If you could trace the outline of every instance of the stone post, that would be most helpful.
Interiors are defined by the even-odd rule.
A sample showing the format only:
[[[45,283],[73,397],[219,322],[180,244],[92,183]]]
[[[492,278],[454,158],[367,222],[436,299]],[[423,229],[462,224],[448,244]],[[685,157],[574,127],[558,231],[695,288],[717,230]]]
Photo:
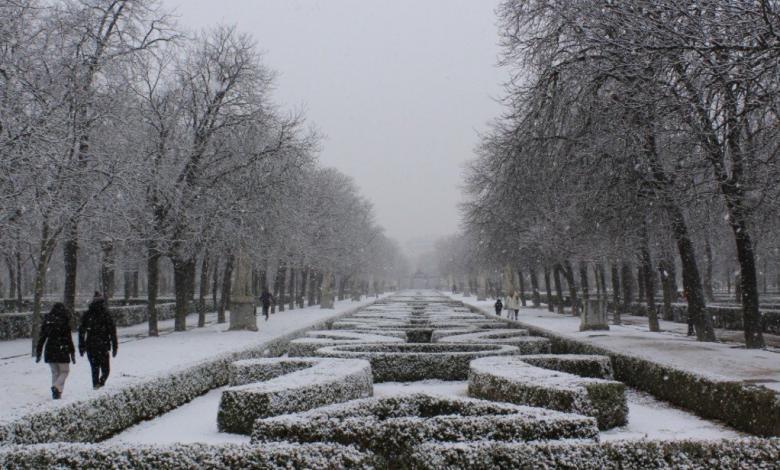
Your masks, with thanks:
[[[480,269],[478,273],[477,282],[478,283],[477,290],[477,300],[482,301],[487,300],[487,276],[484,270]]]
[[[597,330],[609,330],[606,306],[606,302],[603,302],[599,299],[590,299],[586,301],[581,317],[580,331]]]
[[[239,248],[236,253],[233,272],[234,276],[231,286],[230,301],[230,309],[229,330],[244,330],[257,331],[256,316],[255,317],[256,309],[255,300],[252,294],[252,286],[251,267],[244,248]]]
[[[321,294],[320,309],[334,309],[334,301],[332,289],[333,277],[332,273],[328,271],[323,274],[323,278],[321,288]]]

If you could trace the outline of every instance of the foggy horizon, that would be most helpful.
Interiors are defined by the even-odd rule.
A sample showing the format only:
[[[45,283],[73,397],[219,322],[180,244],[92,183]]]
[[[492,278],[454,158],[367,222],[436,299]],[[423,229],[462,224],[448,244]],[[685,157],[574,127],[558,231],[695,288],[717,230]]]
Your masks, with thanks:
[[[458,211],[463,164],[472,157],[480,133],[489,120],[500,114],[500,106],[494,99],[500,95],[505,73],[496,66],[498,51],[494,10],[498,1],[485,2],[436,0],[422,3],[413,1],[387,2],[348,0],[329,1],[269,0],[261,3],[239,0],[220,5],[215,13],[215,3],[207,0],[164,0],[163,5],[175,13],[180,27],[196,31],[220,24],[235,25],[239,32],[251,35],[264,53],[263,63],[277,73],[272,99],[285,111],[303,109],[308,122],[323,136],[319,158],[322,165],[334,167],[353,178],[364,196],[374,204],[378,224],[408,252],[418,241],[430,241],[457,231],[460,219]]]

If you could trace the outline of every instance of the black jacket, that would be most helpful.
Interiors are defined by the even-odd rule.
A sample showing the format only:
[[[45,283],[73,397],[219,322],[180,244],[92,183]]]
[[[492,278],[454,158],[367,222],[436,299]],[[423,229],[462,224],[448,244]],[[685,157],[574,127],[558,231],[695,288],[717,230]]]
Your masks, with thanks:
[[[40,357],[45,345],[44,359],[46,363],[70,363],[71,355],[76,353],[67,317],[56,315],[50,313],[45,316],[37,345],[36,355]]]
[[[271,304],[274,300],[273,295],[268,292],[265,292],[260,295],[259,299],[263,307],[270,307]]]
[[[118,345],[116,327],[113,319],[108,311],[105,300],[100,299],[92,302],[89,306],[87,311],[82,315],[79,330],[79,351],[103,352],[112,349],[116,352]]]

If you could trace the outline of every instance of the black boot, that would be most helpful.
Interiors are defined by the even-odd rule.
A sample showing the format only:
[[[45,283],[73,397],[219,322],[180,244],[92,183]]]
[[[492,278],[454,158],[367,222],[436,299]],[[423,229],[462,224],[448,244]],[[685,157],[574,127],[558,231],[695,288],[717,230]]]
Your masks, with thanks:
[[[51,389],[52,394],[52,398],[56,400],[61,398],[61,393],[56,387],[52,386]]]

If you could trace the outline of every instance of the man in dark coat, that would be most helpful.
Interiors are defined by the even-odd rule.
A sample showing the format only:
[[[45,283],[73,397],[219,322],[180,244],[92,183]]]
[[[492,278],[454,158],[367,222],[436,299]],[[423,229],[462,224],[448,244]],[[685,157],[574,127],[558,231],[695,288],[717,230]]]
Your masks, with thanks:
[[[497,316],[501,316],[501,313],[503,309],[503,304],[500,298],[498,298],[494,305],[494,308]]]
[[[91,368],[93,388],[97,389],[104,386],[110,371],[110,364],[109,351],[112,351],[112,356],[116,358],[118,346],[117,336],[115,323],[109,313],[106,300],[96,293],[95,297],[82,317],[79,328],[79,352],[82,357],[86,351]]]
[[[265,317],[266,322],[269,317],[269,311],[270,307],[275,300],[272,294],[268,290],[264,288],[263,293],[260,295],[259,299],[262,306],[263,314]]]
[[[52,377],[52,383],[51,390],[53,399],[60,399],[64,388],[65,381],[69,373],[69,362],[75,363],[75,350],[69,325],[69,312],[63,303],[55,303],[51,311],[45,316],[37,344],[36,355],[36,362],[40,362],[42,353],[46,363],[50,366]]]

